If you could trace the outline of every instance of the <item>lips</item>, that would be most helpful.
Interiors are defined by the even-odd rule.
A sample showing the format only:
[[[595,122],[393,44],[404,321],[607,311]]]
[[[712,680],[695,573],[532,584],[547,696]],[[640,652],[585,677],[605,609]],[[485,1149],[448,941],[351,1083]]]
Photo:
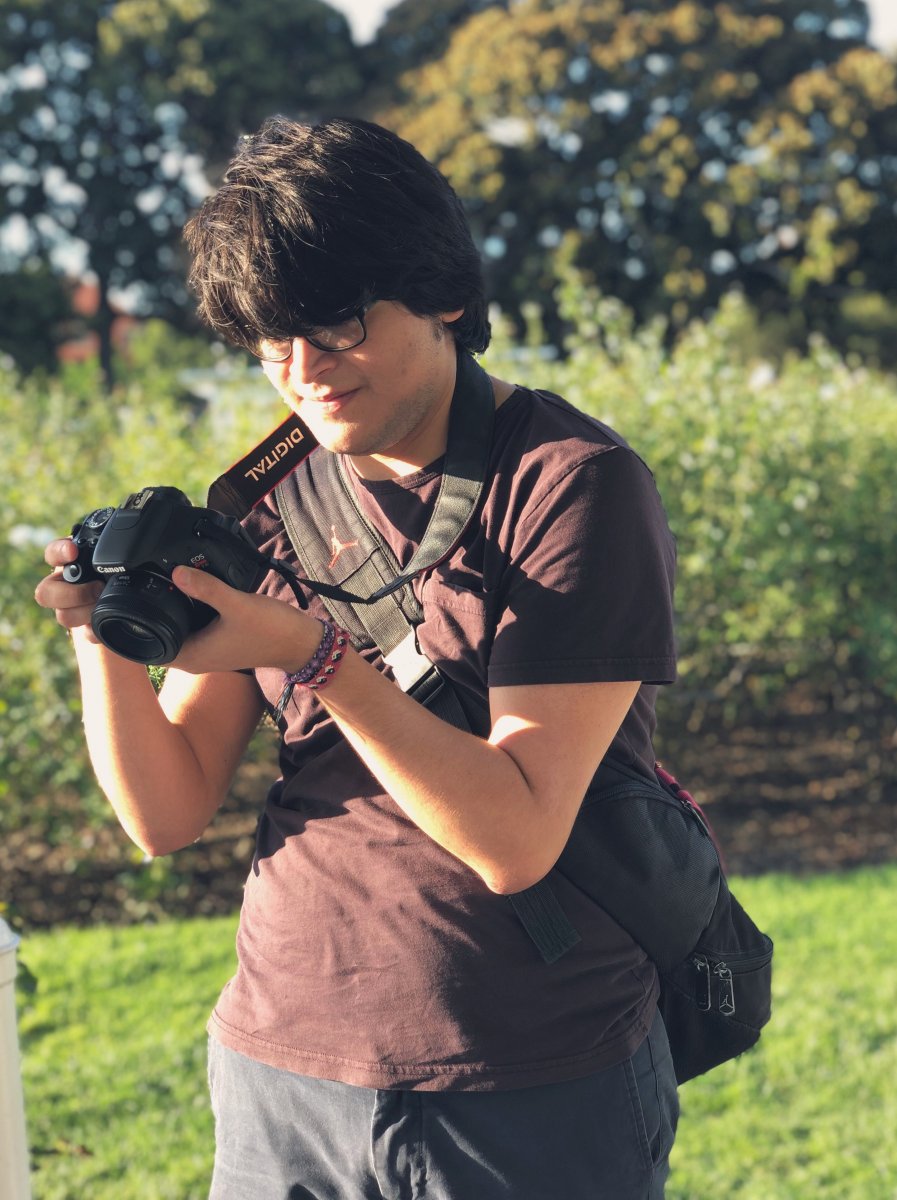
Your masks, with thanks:
[[[355,393],[358,389],[346,389],[342,391],[333,391],[326,393],[312,393],[307,398],[316,402],[330,403],[343,401]]]
[[[342,392],[333,392],[325,394],[315,394],[309,395],[303,398],[307,402],[322,406],[324,408],[331,410],[338,408],[350,399],[355,394],[358,389],[352,389]]]

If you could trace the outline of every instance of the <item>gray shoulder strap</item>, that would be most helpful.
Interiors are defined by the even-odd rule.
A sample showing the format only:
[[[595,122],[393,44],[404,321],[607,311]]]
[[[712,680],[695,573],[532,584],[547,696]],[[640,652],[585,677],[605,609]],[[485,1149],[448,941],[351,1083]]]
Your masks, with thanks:
[[[401,588],[420,572],[430,568],[446,557],[457,543],[477,508],[482,495],[491,446],[495,407],[491,379],[467,352],[458,351],[456,382],[452,400],[447,445],[440,488],[429,523],[419,546],[408,565],[381,586],[367,594],[359,594],[338,586],[319,575],[306,581],[319,595],[358,604],[373,604],[382,596]],[[318,519],[310,510],[315,496],[306,497],[300,488],[297,473],[292,471],[274,489],[282,517],[290,508],[294,525]],[[368,525],[348,481],[340,474],[342,497],[353,507],[355,524]],[[327,456],[329,452],[320,447],[304,466],[318,456]],[[308,516],[303,515],[308,505]]]
[[[402,573],[390,547],[359,513],[356,500],[334,454],[319,449],[275,488],[275,497],[286,531],[314,591],[322,581],[332,585],[318,594],[334,618],[348,630],[356,647],[375,643],[386,656],[422,618],[422,610],[409,581],[394,590],[383,590]],[[363,605],[354,598],[359,595],[367,598]]]
[[[319,595],[330,612],[349,632],[356,647],[374,644],[379,647],[401,687],[454,724],[470,727],[456,696],[427,658],[420,653],[414,631],[423,614],[410,582],[416,575],[447,557],[473,517],[482,495],[491,445],[495,403],[489,378],[467,353],[459,353],[443,476],[431,518],[419,547],[403,571],[383,538],[368,524],[338,456],[320,448],[275,487],[275,497],[286,529],[311,588]]]

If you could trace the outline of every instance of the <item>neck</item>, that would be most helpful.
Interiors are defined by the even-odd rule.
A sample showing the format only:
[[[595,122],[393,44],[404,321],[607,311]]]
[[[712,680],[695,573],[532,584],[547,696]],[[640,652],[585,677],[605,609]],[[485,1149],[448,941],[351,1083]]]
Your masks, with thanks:
[[[416,425],[391,448],[367,455],[347,455],[349,464],[362,479],[375,480],[401,478],[415,473],[437,460],[446,451],[450,416],[455,387],[456,369],[453,359],[449,376],[434,393],[435,398],[424,406],[423,415]],[[490,376],[495,407],[499,408],[515,390],[515,385]]]
[[[348,456],[353,468],[360,477],[370,480],[378,480],[403,477],[415,473],[436,460],[444,453],[447,445],[449,417],[453,392],[450,392],[446,400],[437,407],[430,410],[418,428],[398,445],[384,452],[362,456]]]
[[[447,445],[449,422],[456,381],[457,367],[455,354],[445,360],[445,369],[433,383],[430,394],[420,398],[417,420],[392,445],[381,451],[367,455],[349,455],[350,464],[360,477],[371,480],[399,478],[415,473],[436,460],[444,453]]]

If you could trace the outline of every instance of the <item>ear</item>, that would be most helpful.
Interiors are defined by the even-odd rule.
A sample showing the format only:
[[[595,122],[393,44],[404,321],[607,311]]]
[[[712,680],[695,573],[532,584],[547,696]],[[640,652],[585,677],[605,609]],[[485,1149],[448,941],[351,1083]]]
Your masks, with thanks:
[[[465,310],[464,308],[451,312],[438,314],[444,325],[449,325],[464,315]]]

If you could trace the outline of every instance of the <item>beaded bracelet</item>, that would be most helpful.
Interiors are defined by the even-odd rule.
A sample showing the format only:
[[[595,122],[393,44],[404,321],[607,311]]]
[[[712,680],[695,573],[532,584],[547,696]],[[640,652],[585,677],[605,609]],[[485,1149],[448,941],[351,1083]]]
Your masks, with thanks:
[[[317,649],[309,661],[297,672],[285,675],[285,685],[307,685],[319,672],[332,651],[336,635],[336,628],[330,621],[320,620],[323,630],[323,635]]]
[[[350,641],[347,631],[329,621],[322,620],[323,632],[321,642],[310,660],[297,672],[284,675],[284,687],[275,709],[275,720],[280,718],[291,698],[294,686],[298,684],[314,691],[321,689],[331,681],[344,657]]]

